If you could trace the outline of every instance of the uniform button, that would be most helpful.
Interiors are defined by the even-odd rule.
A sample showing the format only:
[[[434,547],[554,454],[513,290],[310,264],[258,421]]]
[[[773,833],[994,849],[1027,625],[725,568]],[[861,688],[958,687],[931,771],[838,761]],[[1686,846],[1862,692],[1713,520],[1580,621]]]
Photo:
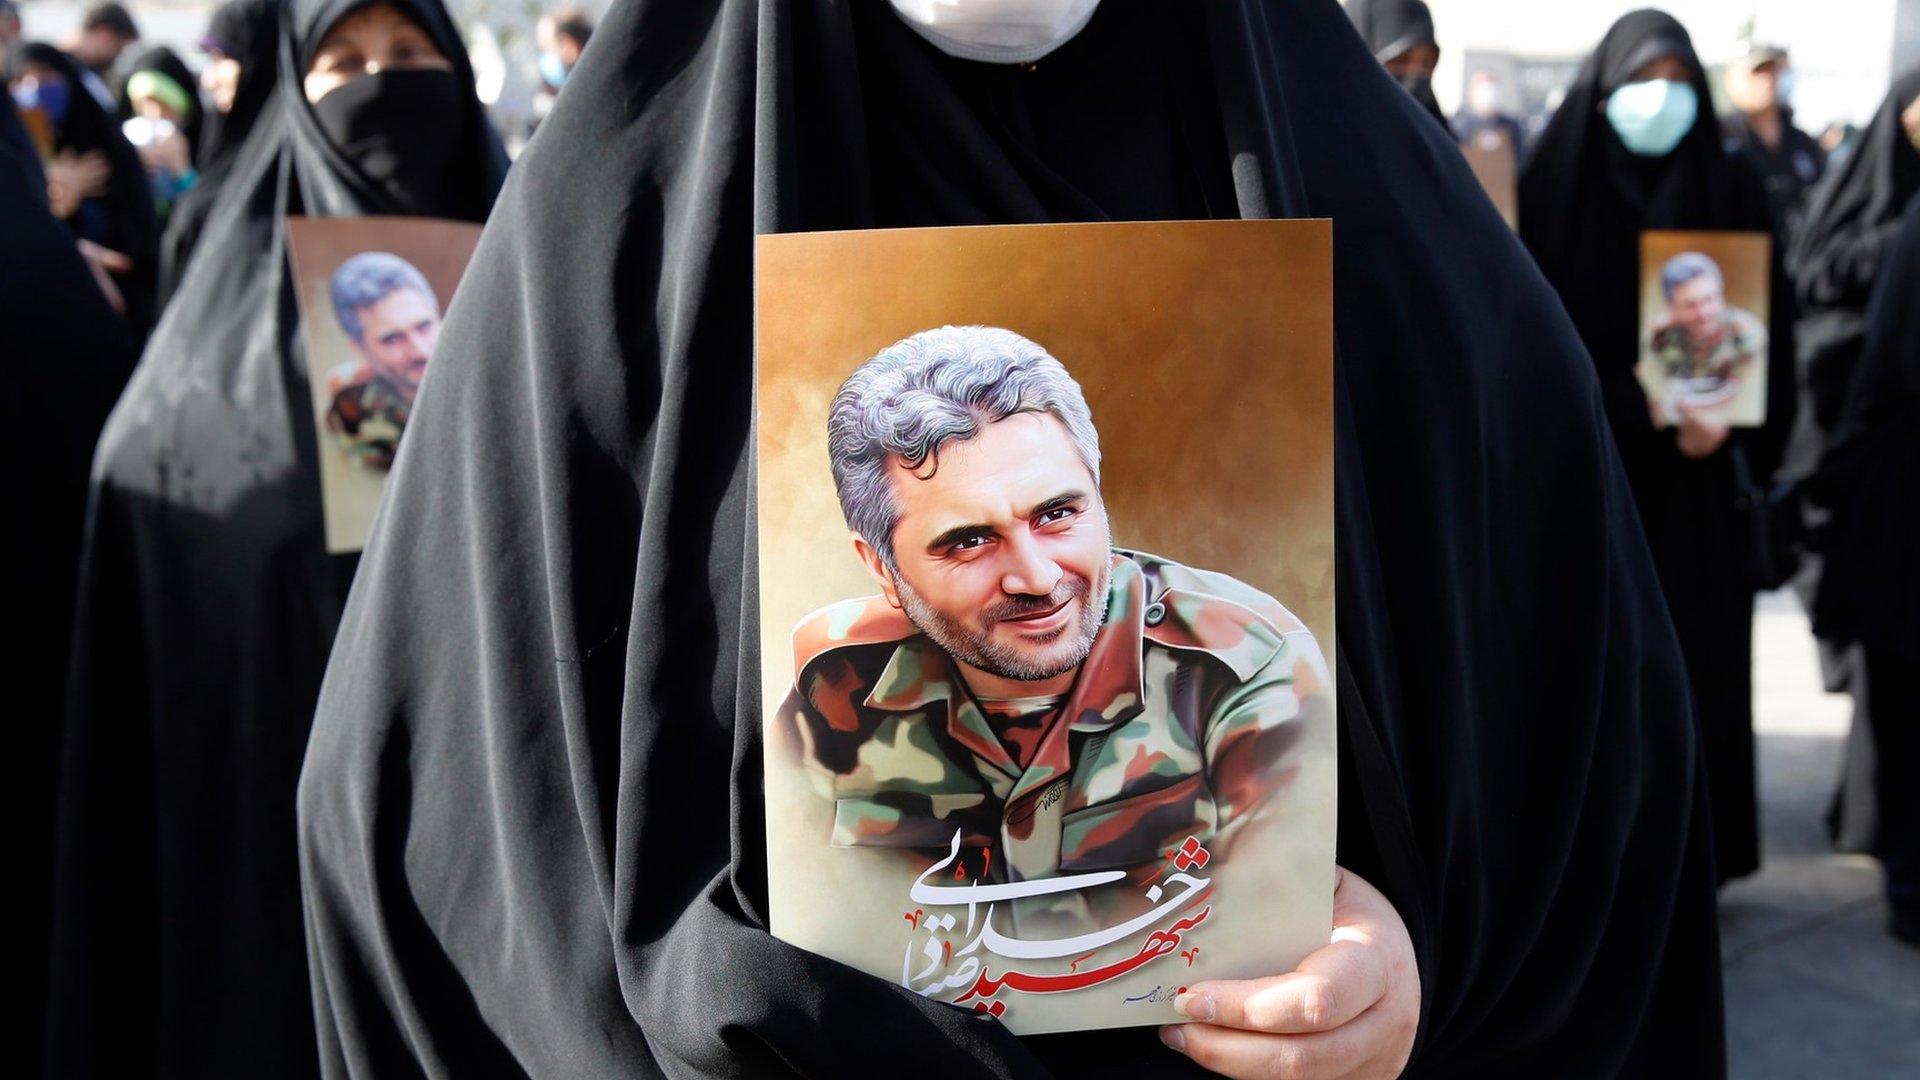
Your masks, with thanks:
[[[1167,612],[1166,606],[1160,602],[1154,602],[1145,609],[1144,616],[1145,626],[1156,627],[1165,619]]]

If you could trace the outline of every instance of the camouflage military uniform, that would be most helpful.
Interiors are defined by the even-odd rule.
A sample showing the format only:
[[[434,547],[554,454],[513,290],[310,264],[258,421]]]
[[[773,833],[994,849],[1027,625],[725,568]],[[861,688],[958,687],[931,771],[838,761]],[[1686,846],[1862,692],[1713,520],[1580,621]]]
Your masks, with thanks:
[[[1742,375],[1767,348],[1767,329],[1756,316],[1742,309],[1729,308],[1726,313],[1727,331],[1713,350],[1703,356],[1690,350],[1685,330],[1677,324],[1669,323],[1654,332],[1651,343],[1652,358],[1669,379],[1686,382],[1689,394],[1710,393]]]
[[[339,437],[352,458],[364,468],[383,471],[390,468],[402,433],[410,415],[411,403],[366,361],[356,361],[336,367],[328,374],[327,387],[331,403],[325,419],[328,431]]]
[[[794,631],[796,686],[776,718],[776,737],[798,754],[816,792],[834,803],[833,846],[909,849],[926,866],[945,856],[956,829],[963,833],[963,862],[954,877],[999,883],[1118,868],[1140,884],[1158,872],[1164,853],[1190,835],[1216,843],[1292,773],[1291,754],[1309,712],[1334,708],[1323,656],[1305,627],[1274,600],[1225,575],[1188,568],[1154,556],[1123,552],[1113,558],[1106,617],[1078,678],[1023,769],[1014,762],[948,655],[881,597],[847,601],[812,615]]]

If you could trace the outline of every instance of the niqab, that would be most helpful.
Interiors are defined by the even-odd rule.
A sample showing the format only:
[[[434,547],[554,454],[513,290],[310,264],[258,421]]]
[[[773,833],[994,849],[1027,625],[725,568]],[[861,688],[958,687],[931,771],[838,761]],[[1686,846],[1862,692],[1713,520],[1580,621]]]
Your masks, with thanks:
[[[315,696],[356,559],[325,553],[313,415],[285,244],[285,216],[421,212],[376,198],[316,136],[296,66],[282,63],[277,98],[240,159],[204,243],[100,440],[88,515],[63,749],[47,1052],[49,1075],[302,1076],[317,1070],[299,898],[293,797]],[[471,93],[448,122],[467,126],[483,166],[466,176],[478,207],[489,202],[504,173],[504,157]],[[283,59],[296,55],[358,4],[349,0],[312,0],[294,5],[282,42]],[[461,42],[437,0],[405,0],[400,6],[432,35],[465,86],[473,85]]]
[[[1333,0],[1182,4],[1105,0],[1081,34],[1028,71],[947,58],[878,4],[694,0],[616,3],[526,154],[450,311],[440,346],[452,365],[424,387],[332,659],[301,784],[302,854],[323,1057],[330,1074],[742,1075],[1198,1075],[1145,1029],[1029,1039],[771,938],[767,932],[751,461],[752,247],[755,232],[1182,216],[1335,218],[1342,751],[1341,860],[1390,895],[1417,942],[1426,1010],[1415,1065],[1436,1074],[1604,1075],[1722,1070],[1717,935],[1682,671],[1580,342],[1451,144],[1381,72]]]

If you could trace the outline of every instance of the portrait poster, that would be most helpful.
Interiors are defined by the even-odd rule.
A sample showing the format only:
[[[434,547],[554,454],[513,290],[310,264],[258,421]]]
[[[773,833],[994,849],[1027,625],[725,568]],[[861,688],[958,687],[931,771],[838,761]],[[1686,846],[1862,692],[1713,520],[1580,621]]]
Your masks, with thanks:
[[[1495,133],[1486,139],[1467,142],[1460,147],[1476,179],[1510,228],[1518,229],[1518,170],[1516,150],[1510,141]]]
[[[756,270],[756,439],[758,562],[771,930],[782,939],[1026,1033],[1175,1022],[1173,998],[1193,981],[1280,975],[1328,940],[1336,827],[1331,222],[1298,220],[995,226],[760,236]]]
[[[438,337],[442,317],[479,238],[481,226],[465,222],[400,217],[314,218],[294,216],[287,221],[315,423],[328,552],[354,552],[364,548],[386,479]]]
[[[1767,233],[1681,230],[1652,230],[1642,233],[1641,354],[1636,370],[1658,424],[1677,425],[1687,411],[1715,423],[1733,427],[1760,427],[1766,422],[1772,242]]]

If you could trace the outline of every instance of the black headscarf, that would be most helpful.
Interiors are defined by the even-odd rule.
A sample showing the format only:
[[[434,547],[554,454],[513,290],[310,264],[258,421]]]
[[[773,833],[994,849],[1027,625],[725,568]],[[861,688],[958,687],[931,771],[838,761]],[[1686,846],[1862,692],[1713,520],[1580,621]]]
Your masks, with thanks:
[[[1823,432],[1834,430],[1865,334],[1864,311],[1877,277],[1883,250],[1899,227],[1899,215],[1920,188],[1920,157],[1903,125],[1902,115],[1920,95],[1920,67],[1901,76],[1842,164],[1830,170],[1810,194],[1807,216],[1793,244],[1791,262],[1797,292],[1807,317],[1802,340],[1802,362],[1816,421]]]
[[[331,1075],[987,1075],[1192,1075],[1147,1029],[1026,1040],[767,935],[751,454],[752,245],[755,232],[1140,217],[1331,216],[1336,222],[1342,863],[1384,888],[1410,928],[1421,961],[1424,1019],[1415,1065],[1431,1074],[1604,1075],[1722,1070],[1716,925],[1683,673],[1580,341],[1447,137],[1382,73],[1332,0],[1183,4],[1106,0],[1080,35],[1029,69],[946,58],[878,3],[618,2],[520,162],[448,316],[436,362],[452,364],[423,389],[330,664],[301,783],[302,854],[323,1057]]]
[[[344,171],[338,150],[317,144],[298,69],[283,64],[278,98],[243,154],[204,241],[212,257],[195,260],[100,441],[90,502],[63,753],[48,1049],[49,1075],[301,1076],[317,1070],[299,900],[293,796],[312,709],[355,559],[325,553],[313,414],[284,239],[286,214],[337,216],[437,209],[394,205]],[[475,98],[462,44],[437,0],[400,0],[454,64],[466,96],[447,123],[467,126],[486,165],[463,177],[480,208],[492,200],[505,166]],[[285,31],[284,55],[298,55],[357,4],[336,0],[298,4]]]
[[[1421,44],[1439,48],[1430,8],[1423,0],[1347,0],[1346,11],[1377,60],[1384,63]],[[1445,126],[1448,122],[1433,90],[1430,77],[1423,76],[1416,79],[1402,80],[1402,84],[1424,108]]]
[[[167,77],[189,96],[189,107],[180,124],[180,129],[193,152],[189,160],[198,161],[205,122],[196,76],[176,53],[163,46],[149,50],[138,57],[125,70],[126,74],[119,82],[116,96],[120,103],[119,119],[124,120],[136,115],[127,88],[132,76],[142,71],[154,71]]]
[[[51,46],[35,43],[20,48],[16,62],[34,62],[56,70],[67,83],[69,103],[66,116],[58,126],[53,148],[81,153],[99,151],[111,167],[106,192],[85,202],[68,226],[76,235],[128,256],[134,267],[129,273],[114,276],[127,305],[124,320],[138,338],[143,338],[157,316],[154,302],[159,230],[151,189],[140,156],[120,131],[119,121],[96,101],[85,85],[86,70],[76,59]]]
[[[1884,250],[1866,321],[1865,347],[1850,386],[1839,429],[1824,458],[1815,486],[1819,497],[1835,514],[1827,531],[1827,557],[1815,607],[1816,629],[1826,639],[1867,643],[1875,649],[1920,659],[1920,573],[1912,554],[1915,537],[1920,537],[1920,195],[1915,195]],[[1889,778],[1888,783],[1909,783],[1911,778]]]
[[[213,14],[207,35],[219,42],[226,55],[240,62],[240,76],[232,107],[227,113],[210,112],[197,159],[199,179],[173,206],[160,244],[159,300],[163,308],[176,291],[195,247],[238,161],[245,141],[272,99],[277,83],[279,47],[278,22],[283,0],[231,0]]]
[[[25,910],[14,979],[16,1006],[8,1008],[4,1036],[17,1073],[37,1076],[43,1019],[50,857],[66,643],[71,629],[80,538],[93,445],[137,355],[132,338],[108,306],[68,233],[47,208],[38,158],[18,141],[23,132],[10,99],[0,98],[0,288],[0,367],[7,389],[0,397],[0,460],[12,522],[0,547],[0,593],[18,630],[0,656],[0,683],[8,688],[9,713],[15,717],[14,780],[11,784],[15,911]]]
[[[1751,580],[1742,573],[1739,552],[1751,540],[1734,504],[1740,489],[1735,453],[1745,458],[1749,474],[1763,483],[1777,468],[1794,415],[1793,306],[1777,233],[1774,238],[1766,425],[1756,429],[1736,429],[1715,455],[1695,461],[1678,452],[1673,431],[1654,429],[1646,393],[1633,372],[1640,355],[1641,233],[1652,228],[1775,232],[1765,188],[1750,165],[1724,151],[1704,72],[1684,28],[1665,12],[1643,9],[1620,18],[1583,65],[1520,178],[1520,234],[1564,302],[1597,367],[1614,435],[1632,484],[1686,657],[1706,744],[1719,873],[1724,880],[1757,869],[1759,853],[1751,726]],[[1606,99],[1646,64],[1665,55],[1681,59],[1702,108],[1677,148],[1662,159],[1639,157],[1627,150],[1602,112]]]

